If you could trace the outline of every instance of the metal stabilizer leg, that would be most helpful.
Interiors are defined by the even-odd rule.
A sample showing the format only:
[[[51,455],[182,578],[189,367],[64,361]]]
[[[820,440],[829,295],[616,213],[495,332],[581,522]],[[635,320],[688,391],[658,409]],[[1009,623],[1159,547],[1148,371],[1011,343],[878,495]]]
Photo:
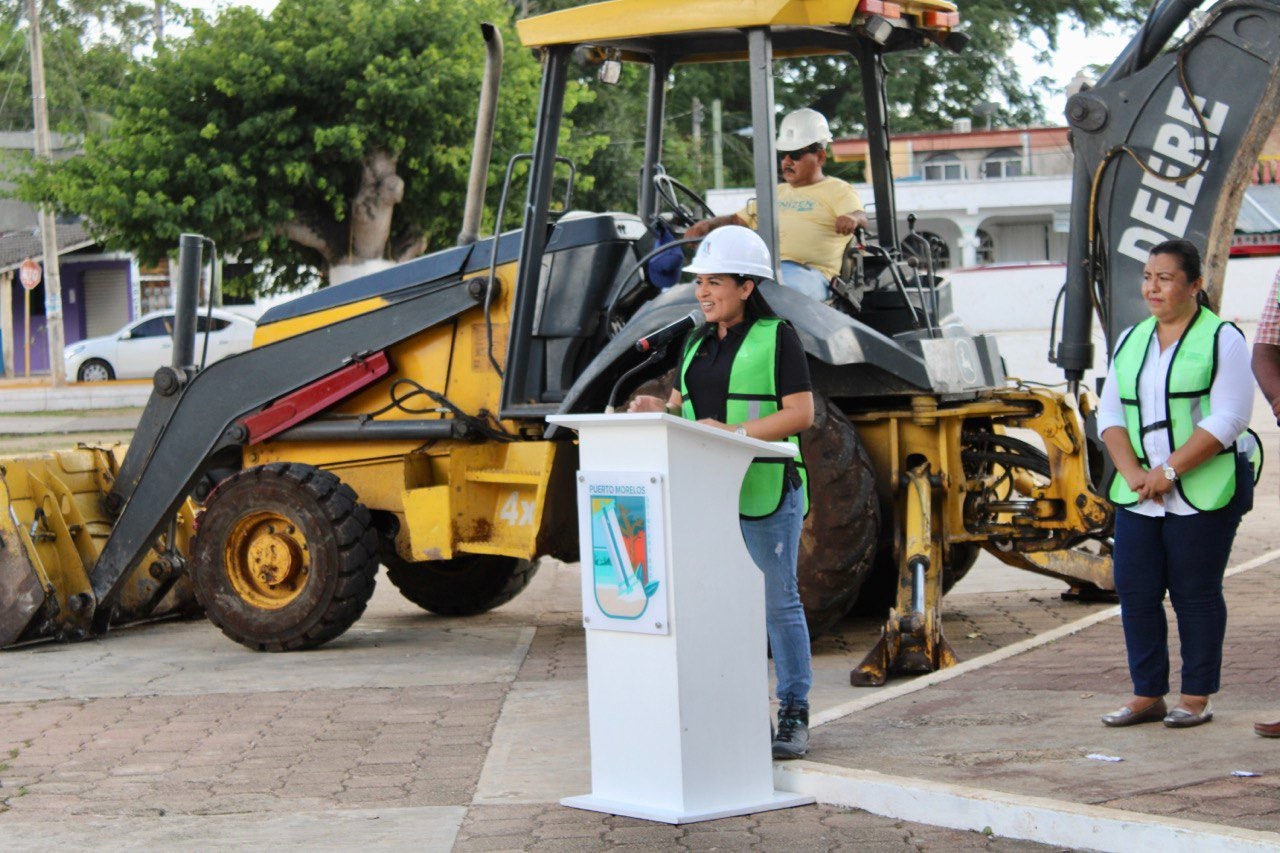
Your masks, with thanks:
[[[853,686],[879,686],[885,683],[890,673],[929,672],[954,665],[958,659],[942,633],[940,602],[942,597],[942,546],[933,540],[931,527],[932,493],[928,463],[924,463],[907,472],[904,514],[904,545],[900,566],[896,606],[890,612],[880,638],[861,663],[849,675]]]

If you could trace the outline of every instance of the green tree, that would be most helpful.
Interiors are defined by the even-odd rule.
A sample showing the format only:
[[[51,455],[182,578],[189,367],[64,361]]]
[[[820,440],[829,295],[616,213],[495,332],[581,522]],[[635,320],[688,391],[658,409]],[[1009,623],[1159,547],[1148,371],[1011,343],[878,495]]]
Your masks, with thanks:
[[[515,49],[509,7],[500,0],[283,0],[267,18],[246,7],[229,7],[213,21],[195,17],[188,38],[161,44],[152,59],[132,72],[108,131],[87,137],[84,155],[36,172],[22,186],[27,198],[51,198],[60,209],[85,215],[102,240],[152,261],[172,250],[180,233],[193,230],[215,239],[221,251],[268,268],[275,289],[288,289],[333,267],[377,259],[401,260],[452,244],[460,226],[484,54],[478,23],[488,19],[503,28],[508,47],[498,111],[493,176],[513,152],[529,149],[537,95],[538,64],[528,52]],[[565,129],[566,151],[588,157],[601,140]]]
[[[40,4],[48,104],[52,131],[77,135],[102,126],[112,110],[116,95],[124,88],[129,70],[137,64],[136,56],[150,52],[156,39],[155,20],[157,14],[176,23],[186,22],[186,13],[170,0],[139,0],[44,0]],[[0,7],[0,127],[9,130],[29,130],[33,128],[26,0],[16,0]]]
[[[1065,4],[1048,0],[974,0],[958,3],[969,45],[958,54],[938,49],[889,55],[885,59],[891,128],[900,131],[948,129],[957,118],[973,117],[976,105],[989,101],[999,107],[993,118],[997,125],[1016,126],[1065,120],[1060,116],[1046,116],[1043,94],[1049,85],[1047,79],[1025,80],[1010,55],[1018,43],[1044,43],[1041,59],[1057,51],[1058,37],[1064,25],[1080,25],[1089,30],[1114,22],[1132,23],[1140,20],[1147,4],[1139,0],[1080,0]],[[858,69],[853,61],[829,58],[797,64],[780,81],[778,99],[789,108],[808,105],[830,116],[837,134],[856,135],[865,131]]]

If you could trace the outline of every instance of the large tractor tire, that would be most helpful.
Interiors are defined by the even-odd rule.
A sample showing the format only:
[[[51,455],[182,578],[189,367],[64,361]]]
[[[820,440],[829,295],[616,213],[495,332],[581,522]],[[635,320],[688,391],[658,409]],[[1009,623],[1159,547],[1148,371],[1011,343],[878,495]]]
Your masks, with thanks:
[[[378,566],[376,533],[369,510],[358,502],[355,492],[332,474],[304,464],[276,463],[241,471],[223,482],[211,493],[198,523],[191,569],[196,595],[208,618],[233,640],[253,649],[264,651],[291,651],[315,648],[341,635],[361,616],[373,592]]]
[[[803,527],[798,566],[800,591],[811,636],[815,638],[830,629],[848,612],[873,569],[880,521],[874,470],[856,430],[839,409],[821,394],[815,394],[815,422],[802,436],[802,447],[809,478],[810,508]]]
[[[491,555],[466,555],[450,560],[413,562],[403,560],[387,547],[382,555],[389,579],[407,600],[430,612],[446,616],[469,616],[486,612],[511,600],[529,584],[538,569],[537,562],[517,558]]]

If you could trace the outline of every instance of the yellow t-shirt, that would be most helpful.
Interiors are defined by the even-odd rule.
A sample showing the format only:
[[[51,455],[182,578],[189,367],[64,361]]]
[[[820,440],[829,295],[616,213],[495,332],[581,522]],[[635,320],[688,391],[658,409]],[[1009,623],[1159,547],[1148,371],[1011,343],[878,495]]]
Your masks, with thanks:
[[[864,210],[858,193],[845,181],[832,177],[826,177],[817,183],[797,188],[785,183],[778,185],[777,198],[780,260],[789,260],[808,265],[820,270],[828,279],[839,274],[842,253],[851,236],[835,232],[835,221],[838,216]],[[735,214],[753,229],[758,226],[754,200]]]

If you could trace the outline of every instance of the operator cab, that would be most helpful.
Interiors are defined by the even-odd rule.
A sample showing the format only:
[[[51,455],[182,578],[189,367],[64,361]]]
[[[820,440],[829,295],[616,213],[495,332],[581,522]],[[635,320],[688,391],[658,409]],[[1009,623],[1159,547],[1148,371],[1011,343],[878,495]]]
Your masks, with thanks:
[[[673,76],[687,66],[716,62],[741,62],[750,99],[751,174],[758,199],[758,231],[777,257],[774,58],[844,54],[856,63],[863,93],[878,240],[863,242],[851,264],[849,285],[828,306],[795,294],[800,303],[783,295],[769,298],[781,315],[814,314],[828,339],[805,340],[811,356],[838,363],[842,324],[854,322],[869,335],[939,336],[938,311],[943,308],[931,269],[909,264],[899,242],[886,125],[884,54],[936,45],[958,51],[964,42],[955,5],[945,0],[904,0],[898,4],[859,0],[793,0],[785,4],[714,4],[703,8],[680,0],[612,0],[519,20],[521,42],[541,53],[543,77],[525,204],[518,273],[501,402],[502,416],[533,416],[554,411],[601,356],[624,349],[647,332],[688,312],[692,296],[653,280],[652,265],[692,223],[714,214],[699,193],[668,172],[688,157],[664,164],[663,134]],[[648,70],[644,117],[636,116],[636,143],[644,143],[634,213],[570,213],[554,199],[567,161],[557,152],[568,86],[618,82],[627,66]],[[584,228],[596,229],[598,241],[570,239]]]

